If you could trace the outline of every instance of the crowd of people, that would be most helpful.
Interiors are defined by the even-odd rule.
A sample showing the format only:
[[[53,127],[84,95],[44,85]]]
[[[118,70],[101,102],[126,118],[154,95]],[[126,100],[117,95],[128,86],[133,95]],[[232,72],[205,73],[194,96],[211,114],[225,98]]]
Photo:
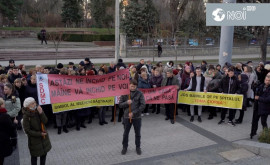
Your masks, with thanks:
[[[267,128],[267,118],[270,112],[270,73],[270,64],[260,62],[256,67],[250,60],[246,63],[238,63],[234,65],[226,62],[224,66],[218,65],[209,65],[206,61],[202,61],[200,65],[194,66],[192,62],[188,61],[183,64],[179,64],[175,65],[173,61],[166,62],[164,66],[162,62],[158,62],[154,64],[150,61],[145,62],[142,58],[138,64],[125,64],[121,58],[116,62],[111,62],[108,67],[105,63],[98,67],[91,62],[87,57],[76,66],[73,62],[69,62],[67,67],[60,63],[55,68],[51,67],[38,65],[34,68],[27,70],[24,64],[15,65],[15,61],[11,59],[8,66],[4,67],[0,66],[0,138],[1,146],[11,139],[16,139],[16,130],[24,130],[32,144],[29,144],[32,164],[36,164],[37,157],[41,157],[40,162],[45,165],[46,158],[46,154],[51,148],[49,137],[46,130],[47,125],[52,124],[59,134],[63,132],[68,133],[73,126],[78,132],[82,128],[86,128],[85,122],[90,124],[97,114],[101,126],[108,124],[104,113],[111,108],[111,122],[114,122],[114,107],[96,107],[86,108],[74,111],[64,112],[53,114],[51,105],[38,105],[38,98],[36,80],[36,73],[50,74],[90,76],[93,75],[102,75],[114,72],[123,69],[129,69],[130,73],[130,78],[133,82],[132,84],[139,88],[155,88],[163,86],[176,85],[178,90],[201,92],[212,92],[228,94],[241,94],[244,98],[242,109],[238,111],[234,109],[178,104],[176,114],[178,116],[178,110],[185,112],[190,118],[190,122],[194,122],[196,114],[198,122],[202,122],[202,112],[209,113],[208,121],[217,116],[217,112],[221,112],[219,124],[224,124],[228,110],[228,124],[234,126],[243,122],[245,111],[254,104],[253,111],[252,127],[250,137],[256,135],[258,127],[258,122],[261,117],[262,128]],[[161,108],[161,104],[148,105],[147,103],[139,114],[138,118],[150,114],[148,109],[152,109],[152,113],[160,114]],[[165,120],[169,120],[174,125],[174,110],[175,104],[165,104],[165,112],[166,116]],[[117,107],[118,115],[118,122],[122,122],[129,115],[124,112],[128,108],[120,103]],[[15,141],[5,148],[1,148],[0,163],[4,161],[4,157],[10,155],[12,148],[17,145]]]

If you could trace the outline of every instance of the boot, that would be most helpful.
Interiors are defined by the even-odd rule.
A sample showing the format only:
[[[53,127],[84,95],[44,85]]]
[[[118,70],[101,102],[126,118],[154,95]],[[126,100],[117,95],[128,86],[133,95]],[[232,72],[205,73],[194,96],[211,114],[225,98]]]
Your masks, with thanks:
[[[58,127],[58,134],[61,134],[62,127]]]
[[[63,132],[68,133],[70,131],[68,131],[66,126],[63,127]]]

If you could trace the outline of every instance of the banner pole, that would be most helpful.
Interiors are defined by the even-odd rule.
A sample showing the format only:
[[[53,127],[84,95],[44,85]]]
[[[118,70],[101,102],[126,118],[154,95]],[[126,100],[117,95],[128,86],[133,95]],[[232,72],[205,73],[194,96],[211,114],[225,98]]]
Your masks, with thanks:
[[[177,104],[175,103],[174,116],[174,122],[176,119],[176,112]]]
[[[114,104],[114,125],[115,123],[116,111],[116,104]]]
[[[129,113],[131,113],[131,104],[129,104]],[[130,124],[132,122],[132,118],[130,118]],[[129,101],[131,98],[130,93],[129,95]]]

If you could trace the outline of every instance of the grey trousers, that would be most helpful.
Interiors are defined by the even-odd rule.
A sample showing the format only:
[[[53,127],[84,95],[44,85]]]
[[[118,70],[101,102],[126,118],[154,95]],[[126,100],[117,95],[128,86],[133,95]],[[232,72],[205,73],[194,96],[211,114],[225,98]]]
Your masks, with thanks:
[[[190,109],[191,116],[194,116],[194,105],[192,105],[191,104]],[[202,106],[198,106],[198,116],[201,116],[202,112]]]
[[[67,116],[67,112],[59,112],[61,113],[57,113],[56,116],[56,123],[57,127],[61,127],[66,125]]]

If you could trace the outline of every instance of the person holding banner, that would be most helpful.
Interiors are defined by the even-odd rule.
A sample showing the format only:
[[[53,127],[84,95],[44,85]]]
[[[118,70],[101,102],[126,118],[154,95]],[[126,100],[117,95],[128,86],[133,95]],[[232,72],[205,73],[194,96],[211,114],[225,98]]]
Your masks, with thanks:
[[[152,77],[151,75],[150,82],[150,84],[152,87],[153,88],[161,87],[162,79],[163,81],[163,75],[162,77],[161,72],[159,68],[155,67],[152,69],[154,69],[154,73]],[[153,104],[153,108],[152,113],[155,113],[155,111],[157,115],[158,114],[160,113],[160,104]]]
[[[188,91],[203,92],[207,92],[206,89],[205,78],[202,74],[202,71],[200,67],[197,67],[196,70],[196,76],[192,77],[191,81],[190,82],[189,87],[184,91]],[[194,120],[194,110],[195,106],[193,105],[191,105],[190,111],[191,115],[190,122],[193,122]],[[197,106],[198,108],[198,121],[201,122],[202,122],[201,118],[202,110],[202,106]]]
[[[45,165],[47,153],[50,151],[52,147],[50,141],[45,125],[46,124],[48,120],[45,114],[40,106],[37,106],[35,99],[31,97],[29,97],[25,99],[24,104],[24,108],[22,109],[23,113],[23,126],[24,130],[27,135],[28,139],[28,146],[30,151],[31,159],[31,165],[37,165],[37,157],[40,157],[40,165]]]
[[[148,81],[148,76],[146,72],[142,72],[140,78],[139,76],[138,88],[142,88],[145,89],[151,88],[151,86],[149,82]],[[149,105],[150,104],[146,104],[145,108],[142,114],[140,115],[144,116],[144,114],[147,115],[149,115],[148,111]]]
[[[127,151],[129,134],[132,125],[133,125],[135,133],[135,139],[136,151],[139,156],[142,152],[140,147],[141,145],[141,122],[142,124],[141,117],[141,113],[144,109],[146,104],[145,105],[145,101],[143,93],[138,90],[137,87],[137,81],[135,80],[130,80],[130,84],[129,87],[130,91],[130,95],[121,95],[119,103],[119,107],[124,109],[124,118],[123,122],[124,126],[123,140],[122,142],[123,148],[121,152],[122,155],[125,155]]]
[[[161,86],[166,86],[175,85],[177,86],[177,90],[178,90],[180,85],[179,86],[179,82],[176,76],[174,76],[173,71],[172,69],[168,69],[166,73],[166,77],[162,80]],[[169,103],[171,104],[165,104],[166,116],[165,120],[169,120],[170,118],[171,124],[174,124],[174,116],[175,104],[173,103]]]
[[[239,93],[238,91],[239,85],[237,79],[234,74],[234,69],[229,67],[227,76],[223,77],[220,84],[219,91],[221,93],[234,94]],[[235,126],[235,122],[234,124],[233,120],[235,116],[235,109],[229,109],[229,120],[228,124]],[[228,109],[224,108],[222,108],[221,111],[221,120],[217,123],[220,124],[221,124],[225,122],[226,112],[227,114]]]

